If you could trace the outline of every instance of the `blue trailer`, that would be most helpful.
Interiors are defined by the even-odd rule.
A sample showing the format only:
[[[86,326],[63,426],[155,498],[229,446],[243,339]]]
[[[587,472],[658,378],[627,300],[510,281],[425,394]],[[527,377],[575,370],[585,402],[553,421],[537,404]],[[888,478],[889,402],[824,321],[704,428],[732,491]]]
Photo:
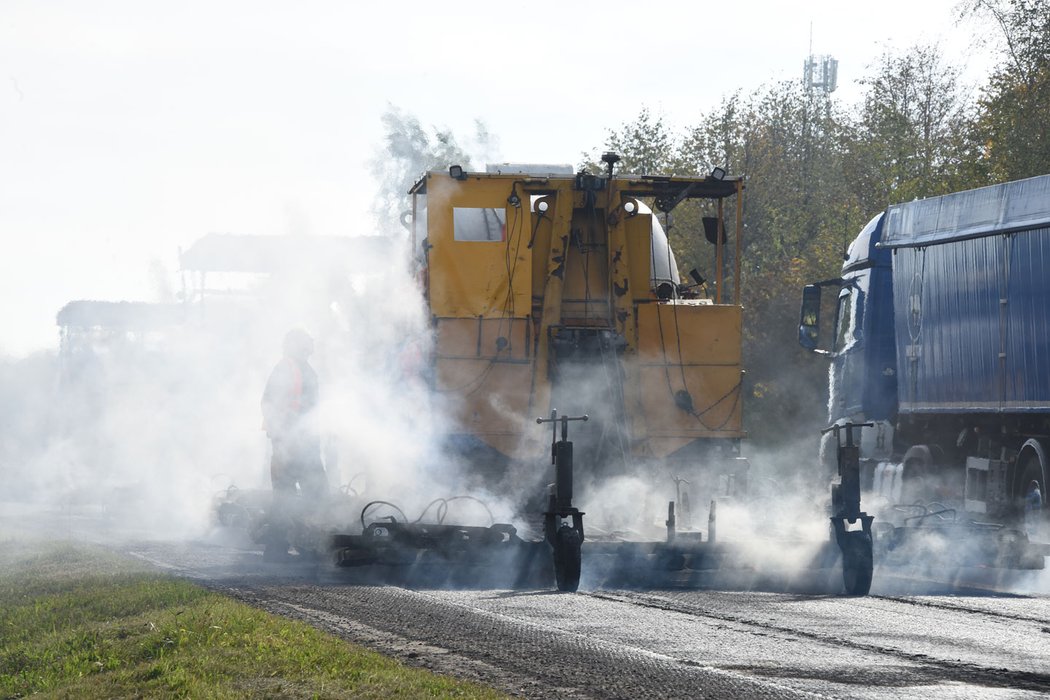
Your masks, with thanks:
[[[1049,535],[1047,501],[1050,458],[1050,179],[1048,175],[891,206],[870,221],[851,244],[839,278],[805,286],[798,339],[805,348],[830,357],[828,419],[832,424],[870,424],[849,430],[858,434],[859,485],[867,507],[876,515],[875,548],[887,561],[904,552],[917,533],[940,532],[950,539],[964,539],[971,546],[953,548],[959,563],[1042,569]],[[836,293],[834,327],[825,339],[820,324],[821,296]],[[825,441],[820,452],[826,465],[833,452]]]

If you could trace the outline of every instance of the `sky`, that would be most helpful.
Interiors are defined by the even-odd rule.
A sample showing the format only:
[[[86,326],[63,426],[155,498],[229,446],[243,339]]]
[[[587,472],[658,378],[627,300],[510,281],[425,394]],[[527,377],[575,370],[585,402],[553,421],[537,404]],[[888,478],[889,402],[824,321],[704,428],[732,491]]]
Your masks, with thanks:
[[[368,211],[377,188],[367,165],[381,147],[381,114],[393,105],[430,124],[468,135],[479,118],[497,138],[500,161],[572,164],[601,145],[608,130],[633,119],[644,106],[682,129],[738,88],[747,92],[773,81],[799,79],[809,50],[839,59],[839,98],[852,102],[860,93],[856,81],[883,51],[935,41],[977,83],[990,65],[986,53],[973,48],[974,26],[955,24],[954,0],[798,3],[762,1],[735,3],[583,1],[358,3],[312,0],[279,3],[260,0],[149,2],[139,0],[0,0],[0,356],[17,356],[58,346],[55,314],[70,299],[157,301],[158,289],[177,284],[178,251],[208,233],[367,235],[376,229]]]

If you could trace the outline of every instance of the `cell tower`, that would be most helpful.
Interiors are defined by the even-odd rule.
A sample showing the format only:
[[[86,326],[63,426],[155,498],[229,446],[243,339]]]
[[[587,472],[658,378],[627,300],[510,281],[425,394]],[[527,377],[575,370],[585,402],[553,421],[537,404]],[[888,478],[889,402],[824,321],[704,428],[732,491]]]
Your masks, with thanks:
[[[831,94],[837,87],[838,60],[830,55],[814,55],[812,48],[812,22],[810,32],[810,46],[809,55],[804,65],[804,85],[809,93],[821,91],[825,94]]]

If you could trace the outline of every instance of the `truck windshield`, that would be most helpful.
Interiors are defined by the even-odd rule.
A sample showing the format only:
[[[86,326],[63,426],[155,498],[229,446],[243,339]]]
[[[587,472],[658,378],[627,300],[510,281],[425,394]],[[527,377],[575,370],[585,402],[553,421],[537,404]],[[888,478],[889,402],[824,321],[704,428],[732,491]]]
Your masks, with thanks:
[[[852,308],[853,292],[851,288],[843,289],[839,297],[838,307],[836,316],[837,320],[835,338],[834,351],[838,352],[843,350],[850,340],[853,320]]]

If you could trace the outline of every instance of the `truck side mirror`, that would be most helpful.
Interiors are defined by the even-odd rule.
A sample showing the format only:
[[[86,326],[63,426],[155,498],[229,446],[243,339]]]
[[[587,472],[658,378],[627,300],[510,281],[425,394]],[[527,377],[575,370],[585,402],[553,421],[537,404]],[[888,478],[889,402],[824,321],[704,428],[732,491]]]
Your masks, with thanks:
[[[803,288],[799,327],[799,344],[806,349],[812,351],[818,351],[820,331],[820,321],[821,289],[819,285],[811,284]]]
[[[724,225],[720,226],[720,222],[718,217],[702,217],[702,222],[706,240],[713,245],[717,244],[719,236],[719,232],[721,232],[721,241],[723,245],[727,242],[727,236]]]

